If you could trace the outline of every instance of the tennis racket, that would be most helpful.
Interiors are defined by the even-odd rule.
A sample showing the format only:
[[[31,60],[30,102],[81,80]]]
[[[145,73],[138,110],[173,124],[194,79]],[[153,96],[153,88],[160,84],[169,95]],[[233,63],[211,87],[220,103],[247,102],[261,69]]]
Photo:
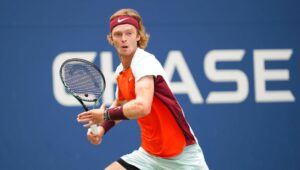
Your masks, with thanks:
[[[94,102],[94,108],[98,104],[100,99],[101,99],[104,92],[106,86],[105,79],[104,75],[96,65],[86,60],[76,58],[72,58],[65,61],[61,66],[59,71],[61,80],[67,92],[74,96],[79,102],[82,106],[85,111],[89,110],[87,106],[86,106],[84,102]],[[94,134],[98,134],[97,124],[93,124],[90,128]]]

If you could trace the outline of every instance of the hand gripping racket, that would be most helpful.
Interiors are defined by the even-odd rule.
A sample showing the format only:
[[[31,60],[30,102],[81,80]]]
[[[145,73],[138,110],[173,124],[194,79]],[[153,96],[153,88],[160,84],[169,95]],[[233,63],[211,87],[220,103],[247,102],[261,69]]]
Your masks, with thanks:
[[[60,78],[68,93],[72,94],[81,104],[85,111],[89,110],[83,102],[94,102],[94,108],[101,98],[104,92],[106,86],[105,79],[104,75],[96,65],[86,60],[75,58],[66,60],[61,66],[60,71]],[[97,124],[95,124],[90,127],[94,134],[98,134]]]

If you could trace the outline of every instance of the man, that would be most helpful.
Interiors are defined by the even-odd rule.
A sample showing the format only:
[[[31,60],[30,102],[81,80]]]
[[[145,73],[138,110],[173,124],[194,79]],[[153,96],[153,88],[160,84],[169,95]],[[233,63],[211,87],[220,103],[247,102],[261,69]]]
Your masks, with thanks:
[[[89,129],[87,133],[88,139],[94,144],[100,144],[104,134],[112,127],[122,120],[136,119],[141,129],[141,147],[137,150],[129,154],[125,155],[107,167],[108,170],[117,169],[168,169],[172,170],[179,169],[181,170],[186,169],[208,169],[203,154],[195,136],[185,118],[181,107],[169,88],[166,74],[158,60],[151,54],[143,50],[147,45],[149,37],[145,30],[141,17],[135,10],[129,9],[121,9],[112,15],[110,19],[110,32],[107,37],[110,44],[115,47],[121,62],[117,68],[115,73],[117,81],[117,98],[108,110],[103,104],[99,109],[89,110],[78,115],[77,122],[89,122],[83,126],[87,127],[95,123],[100,125],[98,128],[100,134],[93,134]]]

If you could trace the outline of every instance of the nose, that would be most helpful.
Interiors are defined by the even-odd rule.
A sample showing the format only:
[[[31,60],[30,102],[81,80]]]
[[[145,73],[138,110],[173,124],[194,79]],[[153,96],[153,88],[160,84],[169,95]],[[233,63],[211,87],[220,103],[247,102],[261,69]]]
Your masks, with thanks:
[[[124,33],[121,38],[122,43],[123,42],[126,42],[127,40],[126,35]]]

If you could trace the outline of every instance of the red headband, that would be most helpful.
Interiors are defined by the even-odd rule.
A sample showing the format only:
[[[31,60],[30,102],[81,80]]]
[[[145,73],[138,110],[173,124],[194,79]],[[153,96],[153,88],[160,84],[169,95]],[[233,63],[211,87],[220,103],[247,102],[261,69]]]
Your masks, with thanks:
[[[120,16],[116,17],[110,21],[110,30],[111,32],[113,28],[119,25],[124,24],[129,24],[134,26],[138,29],[139,29],[139,25],[138,21],[134,18],[128,15],[122,15],[124,16]]]

